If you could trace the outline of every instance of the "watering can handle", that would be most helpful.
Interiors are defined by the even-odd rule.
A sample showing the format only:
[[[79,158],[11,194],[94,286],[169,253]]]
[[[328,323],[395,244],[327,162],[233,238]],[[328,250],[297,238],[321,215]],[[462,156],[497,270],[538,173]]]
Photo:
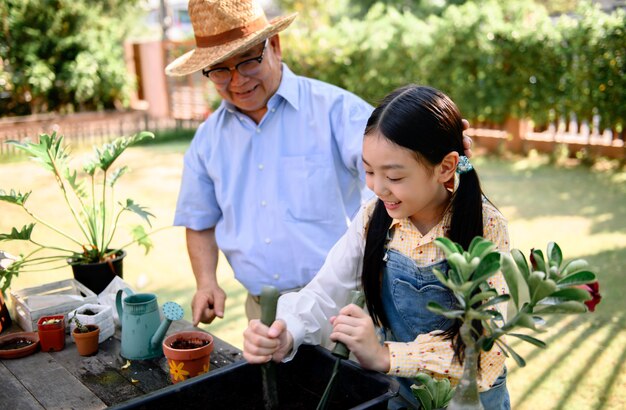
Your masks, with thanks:
[[[134,294],[132,290],[128,288],[118,290],[116,296],[116,306],[120,323],[121,325],[121,320],[123,312],[122,301],[122,293],[126,292],[129,296],[130,295]]]

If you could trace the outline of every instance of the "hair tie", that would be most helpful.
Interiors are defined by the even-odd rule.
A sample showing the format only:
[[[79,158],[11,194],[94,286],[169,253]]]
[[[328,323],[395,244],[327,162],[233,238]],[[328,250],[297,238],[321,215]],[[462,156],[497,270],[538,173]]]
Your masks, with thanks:
[[[462,174],[466,173],[474,169],[467,156],[463,155],[459,156],[459,161],[456,168],[456,173],[461,175]]]

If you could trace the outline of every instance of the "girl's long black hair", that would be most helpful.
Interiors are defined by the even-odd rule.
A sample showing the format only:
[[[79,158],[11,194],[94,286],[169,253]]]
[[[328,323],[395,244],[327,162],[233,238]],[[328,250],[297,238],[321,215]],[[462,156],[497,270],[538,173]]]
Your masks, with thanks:
[[[421,164],[433,167],[440,163],[448,153],[455,151],[464,156],[462,117],[457,107],[448,96],[433,88],[424,86],[409,85],[397,89],[385,97],[381,103],[372,113],[365,129],[365,136],[374,132],[399,146],[413,151]],[[381,280],[387,233],[392,220],[380,198],[377,202],[367,228],[362,277],[362,282],[369,312],[375,322],[388,329],[389,325],[382,306],[381,289]],[[451,222],[448,238],[467,249],[472,239],[483,234],[482,203],[482,191],[476,171],[472,170],[461,175],[458,189],[454,193],[450,204],[452,211]],[[461,362],[463,358],[462,341],[456,336],[460,327],[459,321],[450,329],[443,329],[448,337],[453,339],[454,351]]]

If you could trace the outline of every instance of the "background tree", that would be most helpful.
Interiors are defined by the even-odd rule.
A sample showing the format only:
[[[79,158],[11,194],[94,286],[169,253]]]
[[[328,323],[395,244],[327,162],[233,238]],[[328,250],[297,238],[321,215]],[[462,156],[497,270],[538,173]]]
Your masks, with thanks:
[[[137,9],[138,0],[107,0],[95,2],[84,0],[5,0],[0,5],[0,115],[23,115],[51,111],[67,112],[120,107],[128,103],[129,88],[132,84],[125,66],[122,40]]]

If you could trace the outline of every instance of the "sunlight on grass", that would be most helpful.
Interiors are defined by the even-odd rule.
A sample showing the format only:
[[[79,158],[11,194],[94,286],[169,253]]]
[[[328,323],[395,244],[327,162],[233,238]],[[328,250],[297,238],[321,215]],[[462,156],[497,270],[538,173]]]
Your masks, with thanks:
[[[554,317],[554,326],[545,333],[534,335],[550,344],[544,351],[524,343],[513,344],[528,363],[524,369],[517,369],[513,360],[508,360],[510,375],[508,383],[514,408],[524,410],[547,409],[609,409],[626,408],[626,306],[622,271],[626,261],[626,172],[600,172],[581,167],[557,168],[548,165],[545,157],[536,156],[514,161],[481,156],[472,160],[479,172],[485,192],[508,219],[512,246],[520,249],[527,255],[533,246],[544,250],[549,240],[559,242],[566,259],[584,258],[597,268],[603,299],[596,312],[578,318]],[[155,248],[146,256],[139,247],[130,247],[125,261],[124,278],[134,290],[157,293],[160,305],[172,299],[185,307],[185,319],[191,320],[190,303],[196,286],[186,252],[183,227],[172,227],[153,235]],[[182,156],[187,143],[177,143],[131,148],[119,165],[129,165],[132,170],[119,181],[116,199],[132,198],[155,214],[154,228],[171,225],[182,171]],[[29,205],[64,229],[74,229],[50,175],[28,160],[0,164],[0,189],[33,190]],[[242,332],[247,323],[244,311],[245,292],[223,257],[218,266],[218,278],[228,295],[225,319],[201,327],[238,347],[242,348]],[[50,272],[25,274],[14,280],[13,289],[19,289],[72,277],[69,267]],[[0,232],[7,232],[11,227],[30,222],[16,206],[0,203]],[[0,247],[16,254],[25,248],[2,242]],[[121,225],[122,232],[137,221],[130,215]],[[43,242],[47,232],[41,230],[37,234]]]

